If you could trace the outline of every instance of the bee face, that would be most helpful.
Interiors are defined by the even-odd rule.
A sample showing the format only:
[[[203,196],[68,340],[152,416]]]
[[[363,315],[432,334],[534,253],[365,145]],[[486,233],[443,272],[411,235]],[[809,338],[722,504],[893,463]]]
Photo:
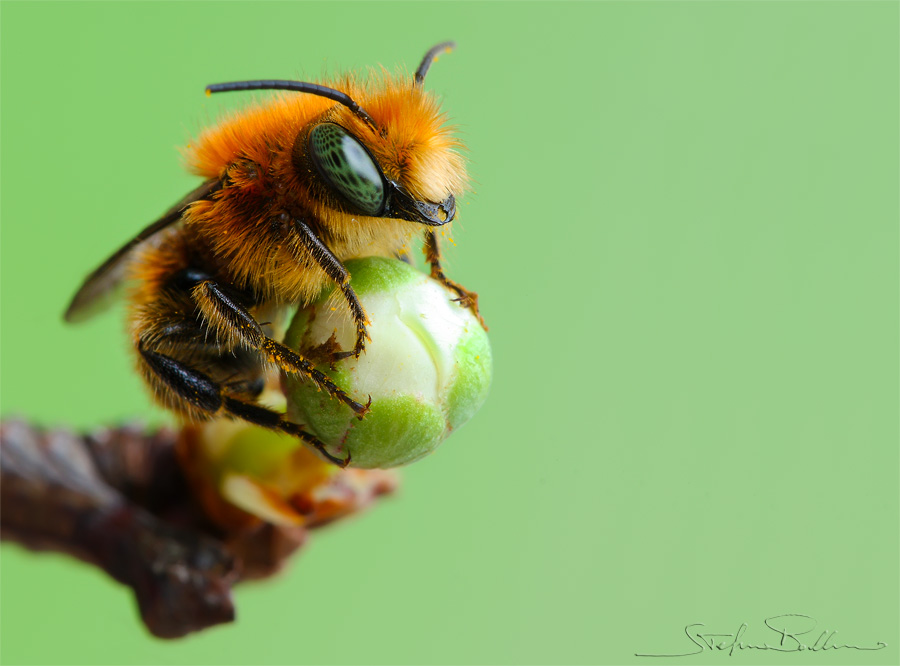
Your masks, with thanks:
[[[431,226],[440,226],[453,220],[456,212],[455,197],[464,189],[466,178],[463,160],[457,151],[461,146],[452,136],[434,99],[419,88],[388,79],[375,87],[375,94],[361,87],[357,94],[371,110],[372,126],[362,120],[348,108],[336,107],[298,136],[294,146],[294,160],[299,171],[312,174],[323,186],[322,195],[338,210],[365,216],[394,218]],[[354,89],[353,82],[347,82],[349,89]]]

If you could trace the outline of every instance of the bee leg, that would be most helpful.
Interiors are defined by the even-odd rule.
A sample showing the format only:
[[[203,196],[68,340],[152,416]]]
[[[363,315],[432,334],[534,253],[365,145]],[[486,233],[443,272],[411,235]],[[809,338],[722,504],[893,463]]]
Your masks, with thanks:
[[[231,415],[260,426],[281,431],[298,438],[312,446],[331,462],[341,467],[346,467],[351,461],[349,451],[346,458],[338,458],[329,453],[324,444],[314,436],[302,429],[299,425],[285,419],[283,415],[279,413],[259,405],[234,399],[224,395],[225,405],[225,410]]]
[[[457,302],[463,307],[469,308],[478,319],[484,329],[489,330],[478,310],[478,293],[470,291],[445,276],[441,264],[441,258],[439,245],[435,232],[429,229],[425,233],[424,251],[427,259],[431,266],[431,277],[435,279],[458,295]]]
[[[354,400],[342,389],[332,382],[330,378],[315,368],[310,361],[291,349],[265,335],[260,325],[245,307],[228,294],[214,280],[204,280],[197,283],[191,292],[193,298],[206,322],[217,334],[226,337],[232,344],[238,344],[261,353],[266,359],[279,367],[282,371],[310,379],[318,386],[328,392],[331,397],[339,400],[348,406],[360,417],[369,412],[369,405],[364,405]]]
[[[331,279],[337,284],[348,304],[357,329],[355,347],[352,352],[338,352],[333,355],[335,361],[352,356],[358,358],[364,350],[366,340],[371,340],[365,327],[369,322],[355,292],[350,285],[350,275],[346,268],[303,220],[296,218],[291,218],[299,240],[302,245]]]
[[[223,387],[207,375],[192,368],[168,356],[146,349],[142,341],[137,347],[144,361],[160,382],[206,417],[212,417],[223,413],[269,429],[281,431],[296,437],[311,445],[330,461],[344,468],[350,463],[350,457],[343,459],[331,455],[322,442],[296,424],[285,419],[284,415],[257,404],[231,396]]]

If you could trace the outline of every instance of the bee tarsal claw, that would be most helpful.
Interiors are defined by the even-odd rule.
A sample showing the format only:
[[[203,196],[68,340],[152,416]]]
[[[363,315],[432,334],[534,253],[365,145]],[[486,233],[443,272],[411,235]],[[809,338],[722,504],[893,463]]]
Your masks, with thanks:
[[[346,458],[342,458],[335,456],[328,451],[324,444],[320,442],[315,442],[315,447],[328,461],[342,468],[346,468],[352,460],[349,451]]]
[[[362,420],[371,410],[372,398],[369,394],[367,402],[365,406],[361,406],[362,410],[357,412],[357,419]]]

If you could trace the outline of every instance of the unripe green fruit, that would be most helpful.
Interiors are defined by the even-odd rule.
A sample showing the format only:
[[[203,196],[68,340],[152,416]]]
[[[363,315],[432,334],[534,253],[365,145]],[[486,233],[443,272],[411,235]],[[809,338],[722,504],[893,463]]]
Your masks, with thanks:
[[[354,398],[364,403],[371,396],[371,411],[361,420],[346,406],[309,382],[286,376],[284,382],[288,418],[304,425],[326,445],[331,455],[341,458],[351,455],[351,466],[366,468],[387,468],[414,462],[431,452],[454,430],[466,423],[485,401],[491,380],[492,362],[488,335],[470,310],[451,300],[456,296],[439,283],[401,261],[376,256],[347,262],[353,286],[371,323],[366,327],[371,337],[360,359],[351,358],[338,362],[334,371],[324,364],[318,367]],[[306,355],[334,335],[342,350],[353,349],[357,330],[345,303],[332,294],[301,310],[296,314],[285,337],[285,344]]]

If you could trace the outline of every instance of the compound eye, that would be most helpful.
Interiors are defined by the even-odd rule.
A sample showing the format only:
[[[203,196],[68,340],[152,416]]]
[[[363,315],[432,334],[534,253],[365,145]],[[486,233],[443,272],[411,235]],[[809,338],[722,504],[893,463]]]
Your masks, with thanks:
[[[319,172],[332,188],[349,203],[366,215],[378,216],[384,208],[385,193],[383,178],[380,170],[366,148],[356,139],[340,126],[330,123],[321,123],[310,131],[308,142],[311,156]]]

